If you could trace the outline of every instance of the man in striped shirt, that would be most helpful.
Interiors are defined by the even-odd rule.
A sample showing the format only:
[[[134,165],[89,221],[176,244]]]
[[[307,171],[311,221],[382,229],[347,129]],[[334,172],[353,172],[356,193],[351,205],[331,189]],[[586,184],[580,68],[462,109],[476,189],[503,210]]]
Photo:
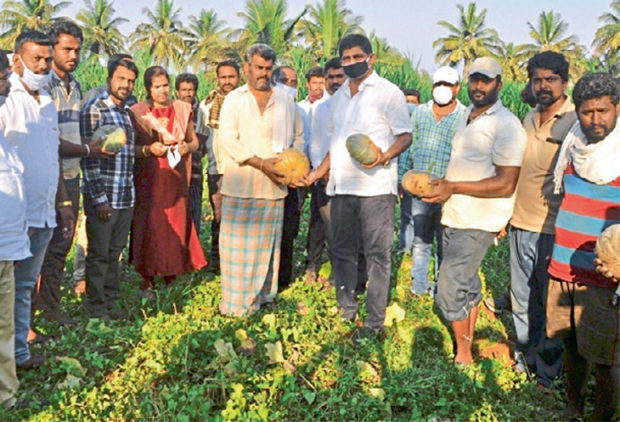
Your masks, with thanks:
[[[595,408],[592,420],[611,420],[618,406],[620,393],[620,311],[617,305],[617,279],[610,278],[596,271],[594,247],[597,239],[606,227],[620,222],[620,129],[618,125],[620,88],[614,78],[608,74],[599,73],[586,75],[574,86],[573,97],[579,122],[575,124],[563,142],[554,173],[555,192],[563,191],[564,196],[556,218],[554,248],[549,268],[550,280],[547,299],[547,336],[563,338],[565,350],[564,363],[568,396],[566,418],[582,415],[589,370],[592,363],[596,366]]]
[[[119,279],[120,272],[119,257],[126,244],[133,214],[135,195],[133,176],[134,156],[134,131],[125,100],[131,95],[138,72],[136,65],[131,61],[123,59],[108,64],[108,95],[86,105],[80,112],[80,134],[84,141],[90,140],[98,128],[105,125],[117,126],[124,129],[127,139],[126,145],[112,158],[83,158],[82,165],[84,176],[84,202],[88,243],[88,252],[86,260],[86,310],[92,317],[113,318],[124,316],[120,309],[113,306],[119,289]],[[138,151],[139,157],[146,157],[149,152],[144,150]]]

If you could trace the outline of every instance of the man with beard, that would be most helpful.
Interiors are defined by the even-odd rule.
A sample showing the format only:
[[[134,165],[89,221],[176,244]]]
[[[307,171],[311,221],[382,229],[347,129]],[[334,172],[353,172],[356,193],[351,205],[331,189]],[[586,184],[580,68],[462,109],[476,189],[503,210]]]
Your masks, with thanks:
[[[306,86],[308,90],[308,96],[297,104],[305,111],[308,116],[308,120],[311,121],[313,113],[317,106],[327,99],[328,95],[325,95],[325,78],[323,68],[319,67],[313,67],[306,72]]]
[[[68,237],[73,230],[74,216],[65,190],[58,156],[59,140],[58,113],[50,96],[44,88],[48,81],[52,58],[51,42],[47,36],[37,31],[27,31],[17,37],[13,59],[13,72],[9,79],[11,88],[5,103],[0,109],[0,127],[9,142],[13,145],[24,167],[24,186],[27,209],[28,234],[32,256],[15,265],[15,360],[18,368],[25,370],[34,368],[44,361],[43,357],[31,355],[27,341],[30,324],[32,293],[39,275],[47,247],[57,223],[57,212],[62,223],[62,233]]]
[[[310,187],[311,195],[311,212],[307,240],[307,254],[306,281],[311,283],[316,281],[321,262],[321,258],[325,242],[331,247],[330,208],[329,197],[325,194],[326,181],[322,179],[317,181]],[[310,122],[310,140],[306,148],[310,161],[312,169],[316,169],[324,159],[329,149],[329,138],[327,134],[328,119],[330,110],[330,97],[316,106]],[[325,83],[325,89],[330,96],[334,94],[346,80],[346,76],[342,68],[339,57],[335,57],[326,62],[324,67]]]
[[[559,339],[551,340],[545,337],[545,307],[548,279],[547,269],[552,249],[555,220],[561,200],[560,196],[553,193],[553,171],[561,143],[577,118],[572,101],[564,94],[568,81],[569,64],[562,54],[548,51],[537,54],[530,59],[527,66],[532,91],[538,105],[525,117],[523,125],[527,135],[527,142],[518,181],[513,215],[511,221],[510,248],[512,312],[516,335],[515,358],[519,370],[536,373],[538,384],[548,389],[554,379],[560,375],[562,364],[562,343]]]
[[[90,316],[104,319],[125,317],[123,310],[114,305],[120,286],[120,255],[126,244],[132,219],[135,194],[133,171],[135,155],[146,157],[153,154],[146,145],[140,150],[134,152],[134,131],[130,116],[130,112],[125,100],[132,94],[138,70],[133,61],[121,59],[108,63],[108,72],[107,87],[102,96],[87,104],[80,112],[80,133],[84,142],[91,139],[98,128],[105,126],[120,128],[125,132],[126,143],[115,156],[107,158],[85,157],[82,162],[84,177],[84,203],[88,244],[88,253],[86,259],[86,311]],[[156,148],[158,144],[153,144],[150,148]]]
[[[221,148],[219,142],[220,113],[225,97],[239,85],[239,67],[235,61],[222,61],[216,66],[217,89],[211,91],[205,100],[200,103],[196,125],[196,132],[200,138],[207,138],[205,146],[208,159],[207,179],[209,192],[209,202],[215,215],[211,221],[211,253],[209,259],[209,267],[218,274],[220,269],[219,240],[220,223],[219,218],[219,209],[221,205],[221,194],[219,190],[220,183],[223,172],[223,160]]]
[[[620,395],[620,292],[619,283],[595,257],[594,245],[604,229],[620,222],[620,127],[617,123],[620,115],[620,88],[612,75],[603,73],[587,74],[577,82],[572,93],[579,124],[575,124],[562,143],[553,175],[554,193],[564,193],[555,222],[555,239],[548,271],[550,276],[547,300],[547,336],[563,338],[564,344],[564,367],[568,402],[563,418],[569,420],[582,416],[587,385],[591,364],[596,366],[595,406],[592,420],[601,421],[611,420],[618,407]]]
[[[517,117],[504,107],[498,97],[502,86],[500,65],[491,57],[481,57],[473,62],[468,73],[468,92],[472,105],[457,124],[450,159],[444,179],[432,181],[433,191],[423,199],[431,203],[444,203],[441,222],[444,227],[443,238],[443,259],[439,272],[436,303],[444,319],[450,323],[456,344],[454,363],[467,364],[473,362],[472,347],[479,303],[482,298],[481,281],[478,275],[478,269],[487,250],[499,231],[503,229],[512,215],[515,189],[520,169],[526,139],[526,135]]]
[[[244,69],[247,79],[247,84],[226,95],[220,116],[219,146],[223,149],[225,158],[221,190],[222,194],[222,204],[220,238],[222,297],[219,308],[223,314],[240,316],[254,313],[264,304],[273,302],[277,289],[284,202],[287,192],[283,174],[275,169],[279,153],[292,146],[303,151],[303,127],[293,98],[283,90],[272,86],[271,81],[272,68],[276,58],[275,50],[264,44],[254,44],[248,50],[245,57]]]
[[[344,319],[352,321],[356,318],[358,307],[356,292],[360,250],[363,249],[368,277],[366,308],[368,313],[363,326],[354,336],[354,345],[358,346],[363,338],[380,338],[384,332],[384,324],[390,284],[391,248],[394,235],[394,217],[397,191],[397,156],[411,144],[411,126],[404,95],[398,87],[380,76],[374,70],[376,58],[369,40],[360,33],[344,37],[339,44],[339,52],[343,70],[349,78],[331,98],[328,132],[330,138],[329,151],[318,168],[309,174],[305,181],[310,185],[329,174],[329,179],[326,190],[328,195],[333,196],[331,200],[333,274],[338,302]],[[373,163],[362,165],[351,157],[346,147],[346,139],[354,133],[365,133],[378,147],[377,156]]]
[[[81,86],[72,73],[79,65],[81,45],[83,38],[81,29],[71,21],[61,20],[53,24],[47,33],[52,43],[52,62],[49,81],[45,88],[49,93],[58,111],[58,126],[60,133],[59,153],[61,157],[63,180],[69,200],[68,204],[77,217],[79,209],[79,185],[80,157],[106,157],[114,154],[101,151],[101,139],[83,144],[79,133],[79,115],[82,99]],[[42,310],[41,316],[45,319],[63,325],[72,324],[73,320],[60,312],[61,285],[66,258],[73,243],[73,231],[63,231],[59,214],[56,215],[57,224],[47,250],[41,270],[39,281],[33,295],[33,316],[35,310]],[[37,336],[33,329],[31,338]]]

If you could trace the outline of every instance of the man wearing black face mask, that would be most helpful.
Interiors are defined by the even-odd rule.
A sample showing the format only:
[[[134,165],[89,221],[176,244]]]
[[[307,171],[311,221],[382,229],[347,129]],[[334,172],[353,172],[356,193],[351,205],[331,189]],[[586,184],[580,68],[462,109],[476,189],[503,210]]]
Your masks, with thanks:
[[[456,342],[455,363],[468,364],[473,361],[472,348],[478,305],[482,298],[478,269],[487,249],[512,215],[515,189],[520,169],[526,139],[526,135],[517,117],[504,107],[498,97],[501,86],[501,67],[493,58],[483,57],[473,61],[468,74],[468,90],[472,105],[457,124],[452,144],[452,151],[445,178],[433,181],[434,190],[423,199],[432,203],[444,203],[441,222],[444,227],[443,238],[443,260],[440,267],[436,303],[446,321],[450,322]]]
[[[347,36],[340,41],[339,52],[343,70],[349,78],[331,98],[330,114],[328,122],[329,151],[323,162],[306,178],[309,184],[329,173],[329,179],[326,191],[331,199],[333,276],[343,319],[354,321],[358,306],[355,296],[357,282],[359,250],[362,244],[364,255],[368,258],[366,264],[368,279],[366,306],[368,313],[364,327],[355,335],[354,345],[363,337],[380,335],[383,331],[390,281],[391,249],[394,232],[394,216],[397,192],[397,162],[395,158],[411,144],[411,126],[404,94],[397,86],[377,75],[373,69],[376,58],[368,39],[362,35],[357,34]],[[348,136],[361,132],[370,137],[380,150],[375,161],[368,165],[363,165],[353,159],[345,147]]]

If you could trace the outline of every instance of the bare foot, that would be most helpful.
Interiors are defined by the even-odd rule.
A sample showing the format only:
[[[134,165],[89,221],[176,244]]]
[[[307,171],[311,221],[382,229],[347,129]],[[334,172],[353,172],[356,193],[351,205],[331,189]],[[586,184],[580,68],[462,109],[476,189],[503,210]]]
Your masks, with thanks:
[[[457,354],[454,358],[454,362],[455,364],[466,365],[473,363],[473,357],[470,349],[469,351],[466,350],[461,353],[462,352],[457,352]]]
[[[78,281],[77,281],[74,287],[74,293],[78,296],[79,296],[85,293],[86,289],[85,280],[80,280]]]

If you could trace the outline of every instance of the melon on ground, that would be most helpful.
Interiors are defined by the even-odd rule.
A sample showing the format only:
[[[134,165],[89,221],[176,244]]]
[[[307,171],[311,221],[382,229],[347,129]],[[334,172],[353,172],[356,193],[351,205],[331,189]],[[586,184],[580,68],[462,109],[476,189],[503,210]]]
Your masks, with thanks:
[[[595,249],[596,256],[601,260],[609,272],[616,278],[620,278],[620,224],[615,224],[608,227],[602,232],[597,241]]]
[[[369,137],[363,134],[357,133],[349,136],[346,140],[346,147],[351,157],[362,164],[367,165],[374,163],[377,160],[380,149]]]
[[[97,129],[94,133],[92,137],[93,141],[101,138],[105,138],[105,139],[101,148],[103,151],[108,152],[115,153],[120,151],[125,145],[127,141],[126,133],[123,128],[113,125],[103,125]]]
[[[401,182],[403,189],[412,195],[417,196],[423,196],[431,194],[434,188],[431,184],[433,178],[431,174],[427,172],[414,170],[409,170],[404,174]]]
[[[310,164],[308,159],[304,153],[292,148],[283,151],[278,157],[280,160],[274,166],[276,170],[285,175],[285,179],[284,184],[287,185],[296,182],[301,178],[309,173],[310,169]]]

